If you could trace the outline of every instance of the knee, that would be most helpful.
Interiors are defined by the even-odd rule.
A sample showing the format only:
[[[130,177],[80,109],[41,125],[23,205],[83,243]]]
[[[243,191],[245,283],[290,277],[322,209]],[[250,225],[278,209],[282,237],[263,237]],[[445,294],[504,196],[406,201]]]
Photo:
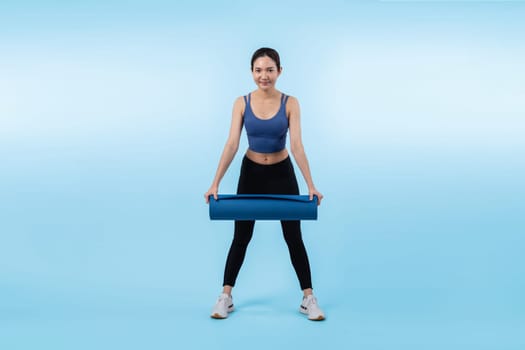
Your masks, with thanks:
[[[248,231],[236,231],[233,238],[232,245],[235,245],[241,247],[247,247],[252,237],[252,232]]]
[[[300,234],[288,235],[290,234],[284,234],[284,238],[288,246],[292,248],[296,248],[304,245],[303,244],[302,238]]]
[[[240,247],[242,248],[246,248],[248,245],[250,241],[250,238],[237,238],[237,237],[233,239],[232,244],[234,246]]]

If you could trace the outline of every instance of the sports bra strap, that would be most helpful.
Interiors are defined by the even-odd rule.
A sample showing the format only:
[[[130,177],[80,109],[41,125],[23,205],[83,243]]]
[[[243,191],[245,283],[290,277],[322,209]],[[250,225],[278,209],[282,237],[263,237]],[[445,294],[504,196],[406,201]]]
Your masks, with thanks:
[[[289,96],[283,93],[281,97],[281,104],[282,104],[286,105],[287,101],[289,97]],[[251,93],[247,94],[249,95],[244,95],[243,97],[246,105],[249,105],[250,103]]]

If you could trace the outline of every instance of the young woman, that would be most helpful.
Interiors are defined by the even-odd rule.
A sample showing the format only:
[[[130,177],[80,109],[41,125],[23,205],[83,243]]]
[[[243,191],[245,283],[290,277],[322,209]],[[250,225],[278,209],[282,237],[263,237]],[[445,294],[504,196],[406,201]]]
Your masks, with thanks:
[[[212,194],[216,200],[219,184],[237,152],[242,128],[244,124],[248,137],[249,147],[243,159],[237,191],[238,194],[299,194],[298,184],[288,152],[285,146],[287,133],[289,129],[291,150],[295,160],[301,171],[308,187],[310,199],[317,195],[320,204],[323,196],[314,185],[301,139],[300,116],[299,104],[296,98],[283,94],[274,87],[282,71],[279,55],[273,48],[261,48],[254,53],[251,60],[251,70],[257,89],[248,95],[237,98],[234,104],[230,132],[219,162],[215,177],[210,188],[204,195],[207,203]],[[292,264],[295,270],[304,294],[299,310],[311,320],[323,320],[325,316],[312,293],[311,273],[307,253],[303,243],[299,221],[281,221],[284,238],[288,246]],[[231,292],[244,259],[247,247],[252,237],[255,221],[235,221],[234,237],[228,255],[224,272],[223,291],[212,310],[211,317],[223,320],[234,309]]]

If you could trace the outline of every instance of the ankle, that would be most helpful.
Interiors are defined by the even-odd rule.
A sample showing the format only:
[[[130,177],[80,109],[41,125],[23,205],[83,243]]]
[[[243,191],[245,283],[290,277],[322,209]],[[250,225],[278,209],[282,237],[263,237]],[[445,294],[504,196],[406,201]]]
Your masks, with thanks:
[[[306,288],[308,289],[304,289],[303,292],[303,297],[305,298],[309,296],[309,295],[313,295],[313,290],[310,288]]]
[[[223,290],[222,292],[223,294],[227,294],[230,298],[231,296],[232,288],[234,287],[230,286],[226,285],[227,286],[223,286]]]

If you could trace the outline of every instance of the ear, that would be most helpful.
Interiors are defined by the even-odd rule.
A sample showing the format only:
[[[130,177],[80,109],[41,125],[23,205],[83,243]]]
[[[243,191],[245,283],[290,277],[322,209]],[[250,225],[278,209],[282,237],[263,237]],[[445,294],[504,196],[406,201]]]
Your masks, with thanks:
[[[282,73],[283,69],[282,65],[279,70],[279,74],[277,75],[280,75]]]

